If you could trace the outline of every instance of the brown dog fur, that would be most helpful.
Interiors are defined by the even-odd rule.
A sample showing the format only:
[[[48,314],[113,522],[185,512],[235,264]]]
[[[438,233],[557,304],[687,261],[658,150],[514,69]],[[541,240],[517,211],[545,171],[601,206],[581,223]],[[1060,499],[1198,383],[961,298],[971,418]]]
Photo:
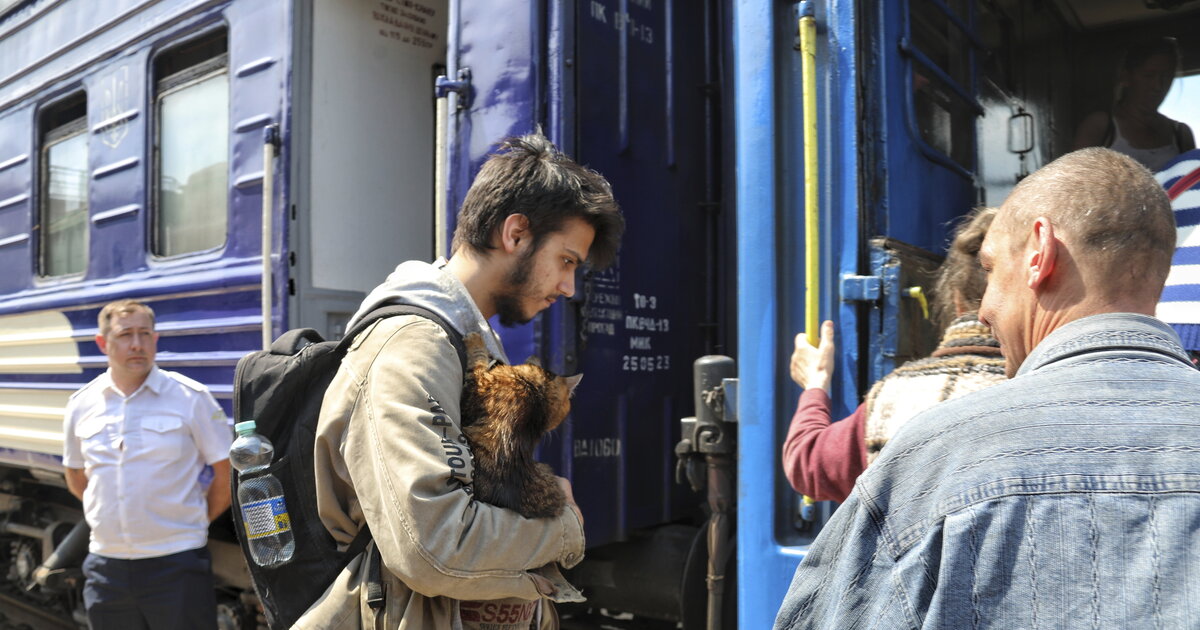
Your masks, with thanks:
[[[565,497],[550,466],[535,460],[534,451],[541,438],[564,421],[570,410],[570,395],[580,376],[561,377],[535,364],[489,366],[486,351],[478,334],[471,334],[465,340],[468,352],[468,374],[462,400],[462,422],[475,460],[474,495],[480,501],[514,510],[528,518],[558,517],[565,504]]]

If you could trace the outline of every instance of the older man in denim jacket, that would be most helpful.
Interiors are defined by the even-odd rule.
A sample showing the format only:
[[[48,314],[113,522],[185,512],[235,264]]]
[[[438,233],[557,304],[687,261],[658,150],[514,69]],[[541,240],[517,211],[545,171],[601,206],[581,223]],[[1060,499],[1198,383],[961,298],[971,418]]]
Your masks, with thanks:
[[[990,277],[980,314],[1000,341],[1012,380],[935,407],[903,427],[822,532],[798,570],[775,623],[777,628],[1200,628],[1200,372],[1193,368],[1172,329],[1152,316],[1170,266],[1176,236],[1170,204],[1150,173],[1127,157],[1095,147],[1066,155],[1019,183],[1001,209],[979,256]]]

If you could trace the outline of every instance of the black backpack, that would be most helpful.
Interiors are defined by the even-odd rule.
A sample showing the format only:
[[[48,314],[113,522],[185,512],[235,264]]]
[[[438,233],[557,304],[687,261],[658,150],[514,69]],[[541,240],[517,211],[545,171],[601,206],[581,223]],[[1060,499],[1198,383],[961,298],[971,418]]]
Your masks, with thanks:
[[[465,375],[466,355],[461,335],[439,316],[419,307],[408,305],[390,305],[371,311],[338,341],[325,341],[314,329],[292,329],[281,336],[266,350],[245,355],[237,363],[234,386],[234,410],[239,421],[255,420],[257,432],[271,440],[275,448],[275,461],[266,470],[247,475],[246,479],[272,473],[281,483],[295,541],[295,551],[290,562],[272,569],[256,564],[249,551],[242,514],[237,502],[239,480],[236,470],[232,476],[233,517],[237,536],[271,629],[289,628],[323,593],[350,561],[364,549],[372,537],[365,526],[345,551],[339,552],[335,542],[321,522],[316,503],[314,464],[315,432],[324,395],[353,339],[378,319],[411,313],[430,319],[444,329],[457,350]],[[372,606],[382,606],[384,596],[378,580],[380,562],[377,553],[367,560],[373,582],[368,589],[372,594]]]

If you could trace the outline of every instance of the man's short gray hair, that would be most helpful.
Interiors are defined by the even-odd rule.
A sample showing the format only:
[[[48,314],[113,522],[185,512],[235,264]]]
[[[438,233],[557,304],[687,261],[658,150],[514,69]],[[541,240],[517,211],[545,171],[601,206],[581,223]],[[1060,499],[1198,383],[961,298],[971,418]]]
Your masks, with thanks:
[[[1007,216],[998,219],[1010,234],[1019,234],[1039,216],[1048,217],[1063,240],[1069,243],[1079,265],[1109,279],[1103,286],[1115,290],[1143,288],[1154,282],[1160,292],[1169,270],[1176,243],[1175,219],[1170,203],[1163,189],[1148,170],[1130,157],[1108,149],[1093,147],[1069,153],[1037,171],[1018,184],[1004,205]]]

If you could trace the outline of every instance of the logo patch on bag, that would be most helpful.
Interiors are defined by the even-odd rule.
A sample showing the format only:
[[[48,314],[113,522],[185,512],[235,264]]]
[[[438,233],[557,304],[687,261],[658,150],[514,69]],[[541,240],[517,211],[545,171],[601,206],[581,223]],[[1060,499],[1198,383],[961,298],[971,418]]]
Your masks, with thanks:
[[[500,600],[498,601],[486,601],[460,602],[460,614],[465,629],[476,630],[506,630],[529,629],[540,602],[523,600]]]

